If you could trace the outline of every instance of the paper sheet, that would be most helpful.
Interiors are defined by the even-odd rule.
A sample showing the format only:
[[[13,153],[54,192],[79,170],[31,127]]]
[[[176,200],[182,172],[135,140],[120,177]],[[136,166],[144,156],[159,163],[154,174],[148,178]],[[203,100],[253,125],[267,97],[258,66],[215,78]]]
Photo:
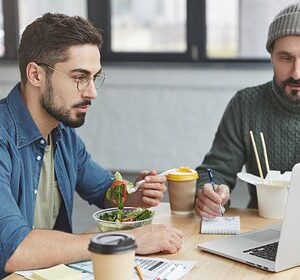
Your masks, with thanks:
[[[178,280],[187,274],[193,267],[198,261],[191,261],[171,260],[160,258],[136,257],[135,259],[136,263],[140,266],[142,272],[145,280],[154,280],[158,277],[162,275],[169,280]],[[68,266],[76,269],[82,271],[82,280],[93,280],[93,269],[91,261],[85,261],[81,262],[68,265]],[[29,271],[21,271],[15,272],[18,274],[27,277],[31,277],[33,270]],[[139,280],[138,276],[136,272],[134,272],[134,280]]]
[[[33,271],[32,276],[29,278],[32,280],[81,280],[81,273],[78,271],[67,266],[63,264],[61,264],[53,267],[42,269],[37,270]]]
[[[145,280],[154,280],[165,271],[169,268],[172,268],[166,276],[168,280],[178,280],[189,272],[198,261],[190,261],[170,260],[159,258],[137,257],[135,259],[136,263],[140,266],[142,272]],[[83,271],[92,273],[93,269],[92,268],[92,261],[87,261],[68,265],[73,268],[80,269]],[[138,276],[135,271],[134,276],[134,280],[139,280]]]
[[[201,233],[212,234],[239,234],[240,232],[240,217],[238,216],[226,216],[222,217],[217,217],[213,219],[209,219],[203,218],[201,224]]]
[[[25,271],[19,271],[15,272],[15,273],[24,277],[27,279],[30,279],[30,276],[31,278],[35,270],[27,270]],[[89,273],[86,273],[82,272],[81,275],[81,279],[84,280],[94,280],[93,274]]]

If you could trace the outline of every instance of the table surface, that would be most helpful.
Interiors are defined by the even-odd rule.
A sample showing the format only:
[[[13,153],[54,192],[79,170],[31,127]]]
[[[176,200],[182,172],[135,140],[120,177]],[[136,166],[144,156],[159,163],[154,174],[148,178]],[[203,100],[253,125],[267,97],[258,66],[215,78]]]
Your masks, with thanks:
[[[170,224],[179,229],[183,232],[184,236],[183,246],[179,252],[175,254],[156,254],[151,256],[155,257],[155,256],[169,259],[192,260],[197,260],[198,262],[188,275],[183,278],[184,280],[223,279],[221,280],[228,279],[232,280],[237,279],[251,279],[255,280],[266,279],[300,279],[300,267],[293,268],[282,272],[276,273],[264,271],[257,268],[215,255],[197,249],[197,244],[215,238],[220,238],[220,235],[199,234],[200,226],[199,219],[196,215],[190,216],[184,216],[172,215],[169,207],[169,203],[162,203],[156,208],[156,212],[154,218],[154,223],[165,223]],[[261,227],[281,222],[280,220],[264,219],[266,218],[259,217],[256,210],[242,209],[228,209],[225,215],[234,216],[239,215],[241,218],[241,231],[246,232]],[[23,277],[13,274],[5,278],[6,280],[23,279]]]

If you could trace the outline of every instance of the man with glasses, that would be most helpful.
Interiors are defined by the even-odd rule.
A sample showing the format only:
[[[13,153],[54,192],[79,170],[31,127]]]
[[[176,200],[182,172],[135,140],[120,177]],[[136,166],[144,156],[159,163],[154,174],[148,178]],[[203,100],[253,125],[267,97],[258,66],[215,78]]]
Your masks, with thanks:
[[[87,249],[91,234],[73,234],[71,221],[74,193],[76,190],[83,199],[102,208],[108,205],[104,195],[113,182],[112,174],[94,162],[74,128],[83,125],[86,114],[92,102],[97,96],[97,88],[101,86],[105,78],[100,61],[100,48],[102,41],[99,31],[83,18],[48,13],[36,20],[27,27],[22,35],[19,50],[19,65],[22,81],[14,87],[7,97],[0,101],[0,277],[13,271],[46,267],[62,263],[69,263],[89,259],[90,255]],[[149,225],[130,231],[137,240],[137,254],[147,254],[162,251],[172,253],[177,252],[181,246],[182,238],[181,232],[167,225]],[[149,207],[158,205],[165,189],[165,177],[157,176],[155,171],[141,173],[138,179],[146,179],[141,190],[129,196],[128,204],[132,206]]]

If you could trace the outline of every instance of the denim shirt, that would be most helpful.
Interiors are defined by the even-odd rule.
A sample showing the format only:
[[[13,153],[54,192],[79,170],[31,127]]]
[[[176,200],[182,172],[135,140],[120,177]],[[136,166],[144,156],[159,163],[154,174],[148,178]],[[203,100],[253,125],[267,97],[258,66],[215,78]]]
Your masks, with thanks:
[[[19,84],[17,84],[5,99],[0,100],[0,279],[4,274],[4,266],[17,247],[33,228],[35,204],[40,173],[43,161],[44,150],[47,143],[36,126],[24,102],[19,90]],[[93,161],[84,144],[73,128],[66,127],[61,123],[52,133],[55,148],[54,157],[55,174],[62,198],[62,203],[66,213],[66,221],[71,229],[71,221],[74,191],[76,190],[81,197],[90,203],[103,208],[105,194],[113,179],[111,173],[103,168]]]

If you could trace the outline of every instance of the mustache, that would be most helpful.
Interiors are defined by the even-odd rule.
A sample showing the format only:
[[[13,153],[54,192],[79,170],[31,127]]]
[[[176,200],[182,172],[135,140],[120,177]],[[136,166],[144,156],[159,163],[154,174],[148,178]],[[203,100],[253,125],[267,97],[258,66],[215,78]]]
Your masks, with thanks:
[[[285,80],[282,82],[282,86],[284,87],[289,84],[296,85],[296,86],[300,86],[300,80],[296,80],[292,78],[288,78],[290,79]]]
[[[83,101],[78,103],[73,106],[74,107],[78,107],[91,105],[91,100],[83,100]]]

